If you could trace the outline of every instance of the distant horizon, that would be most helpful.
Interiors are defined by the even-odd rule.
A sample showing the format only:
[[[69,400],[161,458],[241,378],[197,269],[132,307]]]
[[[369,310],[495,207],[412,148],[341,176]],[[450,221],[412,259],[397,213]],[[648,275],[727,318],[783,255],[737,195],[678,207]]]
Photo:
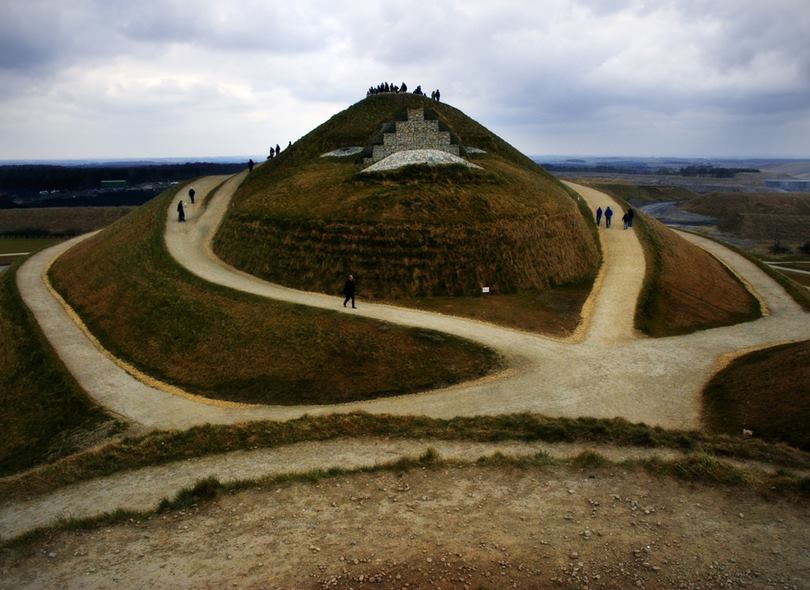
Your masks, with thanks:
[[[245,155],[168,156],[96,157],[33,158],[0,159],[0,166],[19,165],[40,165],[73,163],[77,164],[100,163],[156,162],[177,163],[237,163],[242,161],[246,162],[250,159],[259,162],[265,161],[265,155]],[[582,154],[549,153],[545,154],[525,154],[533,160],[550,159],[558,160],[573,159],[627,160],[651,161],[666,160],[679,160],[690,161],[694,160],[719,161],[761,161],[765,162],[780,161],[810,161],[810,156],[765,156],[761,155],[749,156],[695,155],[690,156],[676,155],[665,155],[645,156],[625,154],[616,155],[598,154]]]

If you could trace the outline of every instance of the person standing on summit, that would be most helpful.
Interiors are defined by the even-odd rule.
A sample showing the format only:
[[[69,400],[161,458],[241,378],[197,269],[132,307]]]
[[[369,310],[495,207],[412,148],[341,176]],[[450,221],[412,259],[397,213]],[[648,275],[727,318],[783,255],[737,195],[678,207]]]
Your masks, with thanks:
[[[344,286],[343,293],[345,295],[345,299],[342,306],[346,307],[346,304],[351,300],[353,310],[356,309],[355,300],[355,295],[356,285],[354,280],[353,275],[349,274]]]

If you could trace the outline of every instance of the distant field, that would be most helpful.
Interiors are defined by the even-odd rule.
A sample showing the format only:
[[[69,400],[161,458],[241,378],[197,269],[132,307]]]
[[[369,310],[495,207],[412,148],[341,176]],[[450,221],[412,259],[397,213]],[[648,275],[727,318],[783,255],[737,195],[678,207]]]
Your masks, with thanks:
[[[719,229],[739,237],[762,242],[772,242],[779,240],[789,245],[798,245],[810,241],[810,193],[711,193],[683,203],[679,206],[685,210],[717,218]]]
[[[810,275],[801,273],[794,272],[778,269],[783,274],[787,276],[791,279],[800,284],[806,286],[810,286]]]
[[[46,208],[0,209],[0,235],[7,234],[27,235],[32,237],[50,234],[65,235],[76,235],[102,228],[106,226],[130,212],[133,207],[49,207]]]
[[[33,253],[53,245],[61,241],[61,238],[6,238],[0,237],[0,265],[7,265],[26,257],[29,253]]]

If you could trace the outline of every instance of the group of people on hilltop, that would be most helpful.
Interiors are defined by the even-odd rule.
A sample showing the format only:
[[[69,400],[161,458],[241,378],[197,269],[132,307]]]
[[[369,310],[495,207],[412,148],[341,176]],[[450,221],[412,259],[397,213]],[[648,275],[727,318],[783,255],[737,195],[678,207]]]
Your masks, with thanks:
[[[609,205],[603,212],[601,206],[596,209],[596,225],[600,226],[603,215],[605,219],[605,227],[610,229],[613,212]],[[628,208],[627,212],[624,213],[622,220],[624,225],[623,229],[631,228],[634,217],[634,212],[632,208]]]
[[[367,91],[367,96],[386,93],[403,93],[408,92],[408,88],[405,82],[398,86],[392,83],[384,82],[383,83],[370,87]],[[426,95],[419,84],[414,90],[412,94],[419,96],[426,96]],[[436,101],[440,101],[440,92],[438,89],[431,92],[431,98]]]

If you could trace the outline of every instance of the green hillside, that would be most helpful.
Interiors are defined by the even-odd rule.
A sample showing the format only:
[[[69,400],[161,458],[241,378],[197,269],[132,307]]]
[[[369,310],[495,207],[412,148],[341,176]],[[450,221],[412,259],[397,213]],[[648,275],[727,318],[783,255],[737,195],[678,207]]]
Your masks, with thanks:
[[[232,207],[215,240],[215,252],[231,264],[254,275],[296,288],[337,293],[347,273],[355,273],[362,296],[373,299],[436,296],[472,296],[488,285],[498,294],[542,291],[553,286],[590,282],[598,266],[599,252],[595,233],[576,198],[552,176],[490,131],[451,106],[410,94],[372,95],[333,117],[252,174],[235,195]],[[479,170],[458,166],[443,167],[411,166],[385,173],[359,174],[365,166],[361,157],[321,158],[323,154],[342,147],[361,146],[369,154],[371,145],[382,141],[382,132],[391,129],[391,122],[407,118],[407,108],[424,108],[426,119],[435,119],[461,148],[461,155],[483,168]],[[486,150],[486,154],[467,154],[470,147]]]

